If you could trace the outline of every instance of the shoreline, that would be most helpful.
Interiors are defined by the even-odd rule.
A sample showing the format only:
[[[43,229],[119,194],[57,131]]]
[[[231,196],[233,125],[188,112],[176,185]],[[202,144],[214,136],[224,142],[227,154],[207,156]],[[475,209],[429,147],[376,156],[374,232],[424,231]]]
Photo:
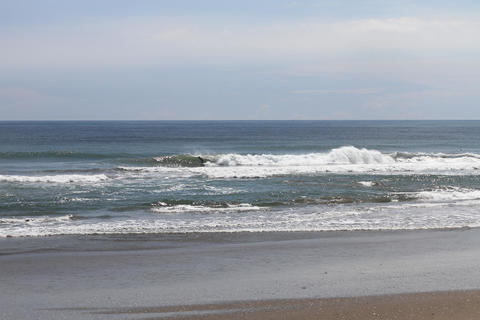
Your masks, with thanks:
[[[135,311],[139,308],[190,308],[194,314],[182,314],[180,318],[191,316],[214,317],[215,314],[199,314],[192,306],[213,305],[214,310],[230,303],[240,310],[236,313],[241,314],[247,303],[264,304],[258,318],[269,319],[262,310],[267,309],[277,316],[275,304],[279,301],[287,301],[298,319],[304,307],[300,307],[306,300],[313,303],[312,308],[318,308],[326,301],[340,301],[349,305],[356,299],[383,297],[424,292],[456,292],[480,289],[480,228],[442,231],[383,231],[300,233],[212,234],[183,235],[61,236],[42,238],[9,238],[0,240],[0,319],[74,319],[140,319],[170,316],[169,314],[139,313],[118,314],[121,310]],[[117,311],[116,314],[97,312],[106,310]],[[441,307],[444,303],[431,302]]]
[[[252,231],[222,232],[150,233],[115,233],[73,234],[60,234],[41,236],[16,236],[0,237],[0,256],[14,254],[51,252],[82,251],[105,251],[148,250],[165,248],[165,243],[179,248],[187,243],[221,244],[246,243],[275,241],[306,240],[337,238],[367,237],[387,235],[394,236],[400,236],[457,232],[476,231],[480,232],[480,227],[461,227],[422,229],[388,229],[366,230],[332,230],[282,231]],[[110,243],[102,247],[101,243]],[[24,250],[25,246],[31,250]],[[136,244],[130,246],[124,244]]]

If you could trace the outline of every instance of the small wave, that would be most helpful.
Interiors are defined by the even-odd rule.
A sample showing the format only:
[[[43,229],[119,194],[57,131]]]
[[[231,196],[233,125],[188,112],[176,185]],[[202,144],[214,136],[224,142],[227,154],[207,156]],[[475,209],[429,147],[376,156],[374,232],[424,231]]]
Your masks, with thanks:
[[[452,187],[438,189],[427,191],[423,191],[418,193],[418,198],[423,201],[444,202],[449,202],[469,200],[480,200],[480,190],[466,188]]]
[[[114,157],[118,157],[119,155],[106,154],[90,153],[86,153],[71,151],[41,151],[35,152],[0,152],[0,159],[43,159],[47,158],[72,159],[104,159]]]
[[[327,196],[316,198],[311,198],[305,196],[293,199],[293,203],[297,204],[306,205],[332,205],[355,204],[364,204],[398,202],[403,202],[410,201],[419,199],[415,196],[410,194],[400,193],[387,193],[389,194],[371,195],[343,196],[339,195],[331,196]],[[289,204],[288,202],[280,204]]]
[[[187,204],[173,205],[169,205],[161,201],[158,205],[152,208],[152,211],[158,213],[196,213],[219,212],[234,212],[251,211],[260,210],[263,208],[246,203],[238,204],[227,204],[224,206],[215,206],[191,205]]]
[[[21,183],[56,183],[60,184],[71,183],[90,183],[101,182],[105,181],[109,179],[106,175],[102,174],[94,175],[87,175],[72,174],[68,175],[58,175],[36,176],[31,176],[9,175],[0,175],[0,182],[5,182],[14,183],[12,182]]]

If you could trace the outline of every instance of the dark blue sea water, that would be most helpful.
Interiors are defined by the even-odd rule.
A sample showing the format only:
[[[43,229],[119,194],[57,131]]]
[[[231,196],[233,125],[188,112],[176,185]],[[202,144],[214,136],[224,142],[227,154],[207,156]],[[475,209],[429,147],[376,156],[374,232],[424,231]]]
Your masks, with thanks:
[[[480,223],[480,121],[213,121],[89,122],[0,122],[0,237],[66,234],[224,232],[258,231],[383,230],[477,227]]]

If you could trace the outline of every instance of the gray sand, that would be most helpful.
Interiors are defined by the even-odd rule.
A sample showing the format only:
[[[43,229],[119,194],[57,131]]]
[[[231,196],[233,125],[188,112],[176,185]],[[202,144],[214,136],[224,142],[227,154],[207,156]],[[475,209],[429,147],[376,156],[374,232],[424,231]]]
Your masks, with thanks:
[[[290,233],[176,235],[166,236],[67,236],[44,238],[0,239],[0,319],[139,319],[146,316],[141,314],[113,314],[96,312],[113,308],[130,308],[211,303],[245,300],[359,296],[430,291],[480,289],[480,229],[444,231]]]

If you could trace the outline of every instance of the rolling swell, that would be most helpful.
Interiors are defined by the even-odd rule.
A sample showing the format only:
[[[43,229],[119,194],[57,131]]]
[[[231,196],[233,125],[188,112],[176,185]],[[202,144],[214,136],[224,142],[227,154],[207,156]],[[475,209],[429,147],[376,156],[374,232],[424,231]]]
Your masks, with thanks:
[[[164,156],[162,157],[154,158],[157,164],[161,165],[177,167],[200,167],[205,165],[205,163],[210,161],[208,158],[200,156],[196,156],[188,154],[181,154],[179,155]]]
[[[13,159],[25,160],[32,159],[67,159],[90,160],[88,159],[94,160],[114,158],[123,157],[127,155],[123,154],[111,154],[93,153],[89,153],[69,151],[40,151],[36,152],[0,152],[0,159],[6,159],[4,160]]]
[[[0,152],[0,159],[73,159],[86,160],[117,159],[123,162],[178,167],[199,167],[207,165],[229,166],[256,165],[307,165],[330,164],[385,164],[420,159],[447,159],[480,160],[480,154],[472,153],[460,153],[456,154],[396,151],[397,152],[385,153],[372,149],[358,148],[351,146],[342,146],[323,153],[289,154],[208,154],[204,155],[180,154],[161,156],[149,158],[132,158],[132,154],[111,154],[68,151],[9,152]]]
[[[142,165],[151,166],[180,167],[200,167],[204,166],[206,162],[211,161],[207,156],[203,156],[188,154],[177,154],[173,155],[168,155],[162,156],[141,158],[127,159],[122,159],[121,162],[129,165]]]

